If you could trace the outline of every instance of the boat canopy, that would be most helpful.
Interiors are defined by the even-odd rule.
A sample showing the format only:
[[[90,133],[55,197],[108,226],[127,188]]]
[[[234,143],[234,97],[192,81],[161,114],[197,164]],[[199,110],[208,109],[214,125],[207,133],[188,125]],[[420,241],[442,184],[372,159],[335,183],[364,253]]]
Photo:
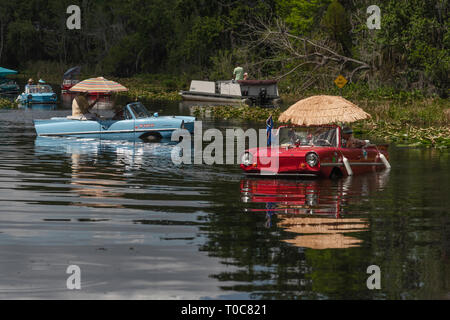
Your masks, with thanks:
[[[3,77],[7,75],[15,74],[19,73],[17,71],[4,68],[0,67],[0,77]]]
[[[73,76],[79,75],[81,71],[81,67],[80,66],[76,66],[76,67],[71,68],[64,73],[63,78],[64,79],[73,79]]]

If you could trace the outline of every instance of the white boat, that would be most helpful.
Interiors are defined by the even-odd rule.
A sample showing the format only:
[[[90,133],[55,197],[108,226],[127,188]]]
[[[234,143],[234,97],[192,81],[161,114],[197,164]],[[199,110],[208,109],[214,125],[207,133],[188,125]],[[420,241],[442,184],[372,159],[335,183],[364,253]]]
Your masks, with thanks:
[[[230,80],[216,81],[218,82],[193,80],[192,79],[189,91],[181,91],[180,94],[184,100],[189,101],[209,102],[229,104],[242,104],[264,106],[270,106],[279,103],[280,99],[277,86],[277,81],[273,80],[242,80],[236,81]]]

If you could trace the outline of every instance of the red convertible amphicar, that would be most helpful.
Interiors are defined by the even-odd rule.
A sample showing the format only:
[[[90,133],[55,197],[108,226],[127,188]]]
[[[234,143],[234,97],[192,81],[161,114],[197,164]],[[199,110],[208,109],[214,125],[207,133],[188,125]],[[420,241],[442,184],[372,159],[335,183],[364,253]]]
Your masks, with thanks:
[[[336,125],[323,125],[319,126],[281,126],[275,134],[278,135],[278,146],[260,147],[246,150],[241,159],[241,167],[246,175],[265,176],[269,175],[280,176],[316,177],[335,178],[368,172],[390,167],[388,160],[387,145],[375,145],[366,140],[351,144],[350,140],[357,141],[347,132],[343,133],[342,128]]]

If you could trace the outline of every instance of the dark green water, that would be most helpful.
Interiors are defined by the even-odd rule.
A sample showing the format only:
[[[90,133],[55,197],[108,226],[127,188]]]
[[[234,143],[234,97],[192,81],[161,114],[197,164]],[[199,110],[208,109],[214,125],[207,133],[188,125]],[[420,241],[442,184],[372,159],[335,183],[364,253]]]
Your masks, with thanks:
[[[175,166],[169,157],[175,145],[170,143],[111,142],[92,140],[36,139],[32,119],[70,114],[69,108],[58,106],[56,110],[41,108],[0,111],[0,298],[48,298],[245,299],[448,299],[450,295],[450,157],[448,152],[390,147],[391,171],[339,180],[301,180],[245,179],[237,165],[190,165]],[[73,263],[81,268],[82,289],[71,291],[66,288],[66,268]],[[379,265],[381,272],[381,290],[369,290],[366,285],[369,265]],[[147,104],[151,109],[166,114],[189,114],[189,110],[174,103]],[[236,123],[219,123],[205,122],[204,127],[237,127]]]

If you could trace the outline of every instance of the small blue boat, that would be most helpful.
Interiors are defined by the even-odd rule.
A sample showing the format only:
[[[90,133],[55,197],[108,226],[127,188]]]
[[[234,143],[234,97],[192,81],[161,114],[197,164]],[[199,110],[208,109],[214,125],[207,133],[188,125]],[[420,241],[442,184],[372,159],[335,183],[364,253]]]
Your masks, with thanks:
[[[43,104],[53,104],[57,103],[57,94],[53,92],[53,91],[50,85],[42,84],[36,85],[26,85],[25,92],[17,97],[17,101],[23,104],[36,104],[34,103]]]
[[[17,92],[19,91],[19,87],[15,81],[10,79],[5,78],[8,75],[17,74],[17,71],[4,68],[0,67],[0,93],[4,94],[7,93],[12,93]]]
[[[108,140],[131,140],[140,139],[146,141],[165,139],[170,139],[173,131],[183,128],[192,133],[194,129],[194,125],[195,117],[187,116],[160,116],[156,113],[152,115],[145,107],[142,103],[138,102],[128,104],[111,118],[98,117],[92,114],[76,117],[72,116],[62,117],[54,117],[48,120],[34,120],[35,129],[38,136],[66,136],[82,138],[96,138]]]
[[[0,93],[14,93],[19,91],[19,87],[15,81],[5,78],[0,77]]]

